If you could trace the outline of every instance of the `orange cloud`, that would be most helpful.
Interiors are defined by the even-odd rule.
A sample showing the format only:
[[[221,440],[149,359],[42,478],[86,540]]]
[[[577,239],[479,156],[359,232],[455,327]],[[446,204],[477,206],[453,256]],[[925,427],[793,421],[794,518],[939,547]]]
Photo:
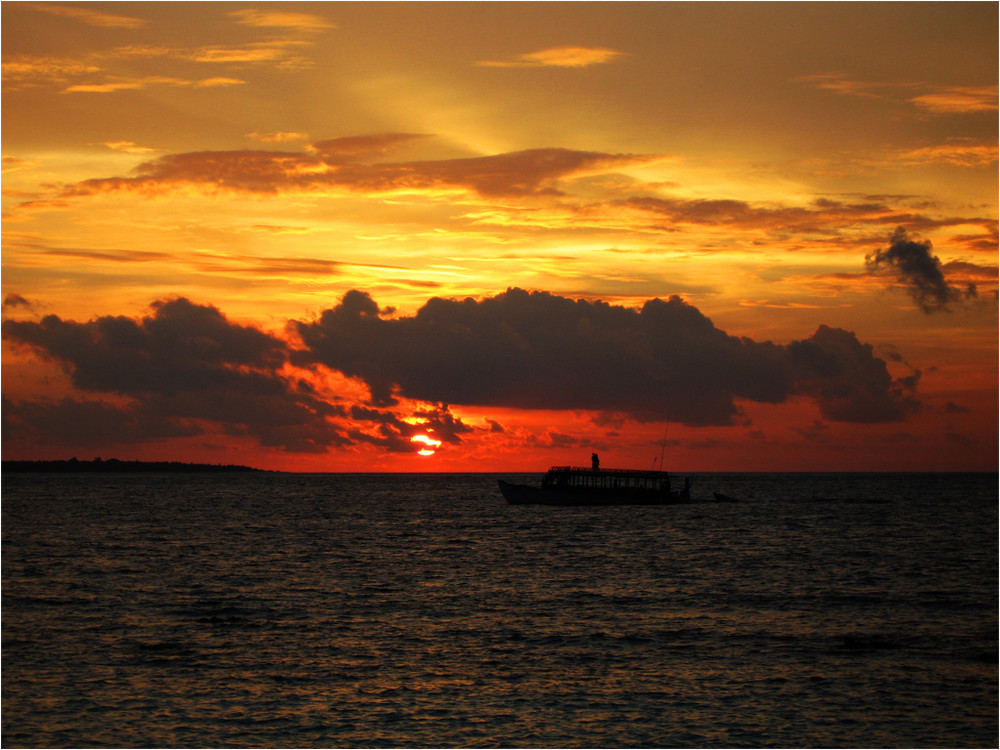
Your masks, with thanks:
[[[111,28],[140,28],[149,24],[148,20],[126,16],[104,13],[83,7],[58,5],[47,3],[28,3],[27,6],[32,9],[50,14],[71,18],[92,26]]]
[[[151,147],[137,146],[134,142],[128,141],[113,141],[109,142],[104,142],[103,145],[111,149],[135,154],[142,154],[155,152],[159,150]]]
[[[207,47],[190,53],[190,58],[196,62],[211,63],[244,63],[271,62],[283,56],[283,50],[274,46],[258,46],[256,47]]]
[[[352,161],[379,156],[417,139],[430,137],[422,134],[398,133],[382,133],[371,135],[342,137],[315,142],[306,149],[329,161],[340,161],[345,160]]]
[[[174,259],[175,254],[145,250],[104,248],[63,247],[48,245],[31,235],[19,235],[7,234],[4,239],[5,249],[9,252],[20,250],[29,252],[32,260],[36,263],[45,258],[71,259],[75,261],[110,261],[116,264],[166,261]]]
[[[230,16],[236,19],[238,23],[249,26],[268,28],[272,27],[290,29],[307,32],[320,32],[337,26],[318,16],[310,14],[269,10],[247,9],[229,12]]]
[[[484,67],[587,67],[612,61],[626,53],[606,48],[592,48],[573,46],[560,46],[518,56],[510,60],[504,61],[480,61],[475,64]]]
[[[278,131],[273,133],[262,133],[254,132],[247,134],[247,137],[261,142],[270,143],[278,143],[303,140],[307,140],[309,137],[307,133]]]
[[[5,173],[16,171],[31,166],[31,164],[22,159],[11,156],[2,156],[2,172]]]
[[[75,84],[67,87],[60,93],[109,93],[124,90],[131,90],[143,88],[149,82],[140,80],[132,80],[130,81],[121,81],[107,82],[99,84]]]
[[[874,93],[871,89],[880,88],[883,84],[853,80],[846,78],[842,73],[821,73],[796,77],[794,81],[802,83],[812,84],[821,89],[831,91],[840,94],[858,96],[868,98],[880,98],[879,94]]]
[[[983,218],[951,217],[937,219],[875,200],[853,203],[820,198],[805,206],[760,205],[734,199],[683,199],[668,197],[637,196],[612,202],[578,207],[578,219],[584,221],[594,217],[599,225],[605,220],[616,225],[640,227],[648,231],[672,231],[681,224],[698,225],[714,229],[783,231],[794,230],[798,232],[815,233],[833,237],[846,226],[872,225],[876,227],[905,224],[910,227],[923,229],[971,223],[991,224],[991,220]]]
[[[911,98],[911,102],[921,108],[939,114],[987,112],[997,110],[998,106],[997,97],[997,88],[993,86],[981,87],[954,87],[942,89],[935,92],[921,95]]]
[[[313,278],[336,274],[344,264],[336,261],[307,257],[267,256],[201,251],[188,254],[182,253],[116,248],[61,247],[48,245],[32,236],[8,234],[5,238],[5,249],[8,254],[23,251],[29,255],[32,263],[36,265],[43,264],[47,258],[73,261],[75,265],[91,264],[95,261],[105,261],[115,264],[169,263],[175,266],[186,266],[201,272],[216,274],[235,274],[243,276],[305,276]],[[251,229],[272,234],[310,231],[299,227],[256,225]]]
[[[897,161],[901,160],[910,164],[945,163],[957,166],[972,167],[985,167],[996,162],[998,158],[998,148],[996,142],[977,142],[965,140],[951,142],[902,151],[893,156],[893,160]]]
[[[227,77],[211,77],[190,82],[196,88],[214,87],[240,85],[245,84],[245,80]]]
[[[903,100],[934,114],[950,114],[994,111],[998,108],[996,86],[939,86],[917,82],[882,82],[853,80],[840,73],[820,73],[794,78],[796,82],[811,84],[819,88],[840,94],[874,99],[891,97],[895,91],[903,90],[924,89],[928,92],[911,96]]]
[[[371,193],[465,190],[484,196],[561,195],[556,186],[560,179],[652,161],[655,156],[577,151],[559,148],[544,148],[479,157],[413,162],[381,162],[370,164],[355,161],[416,137],[409,134],[390,134],[380,136],[322,141],[312,145],[316,155],[275,151],[220,151],[173,154],[140,165],[132,177],[99,178],[83,181],[67,188],[60,197],[78,197],[119,190],[155,193],[190,185],[206,189],[273,194],[284,192],[326,192],[337,190]]]
[[[224,46],[181,47],[166,45],[131,44],[93,52],[82,59],[24,55],[3,62],[3,86],[6,91],[15,91],[34,86],[62,86],[63,93],[81,92],[102,93],[141,88],[153,83],[172,83],[199,87],[243,84],[243,80],[231,77],[213,76],[197,79],[168,78],[160,75],[134,75],[138,59],[167,58],[210,65],[269,65],[284,69],[302,69],[312,64],[300,54],[302,49],[313,45],[312,39],[275,39]],[[122,61],[128,62],[126,69],[117,68]],[[116,71],[133,75],[115,75]]]
[[[74,78],[100,72],[100,67],[85,61],[44,56],[45,57],[21,57],[1,63],[4,91],[14,91],[42,85],[62,85]]]
[[[649,215],[659,221],[668,220],[671,224],[682,223],[752,227],[777,227],[786,228],[794,224],[802,229],[824,225],[833,206],[823,206],[820,210],[798,207],[780,207],[756,206],[744,201],[728,199],[705,199],[685,200],[670,198],[634,197],[621,202],[621,206]]]
[[[192,263],[198,270],[211,273],[234,273],[255,276],[275,276],[302,275],[313,279],[336,274],[342,264],[336,261],[315,258],[291,257],[266,257],[202,252],[193,257]],[[263,228],[267,231],[274,231],[275,228]]]
[[[113,80],[102,83],[86,84],[74,84],[63,89],[61,93],[111,93],[124,90],[132,90],[144,88],[153,85],[168,85],[178,87],[184,87],[191,86],[196,88],[240,85],[245,83],[245,81],[233,78],[217,77],[198,80],[189,80],[160,76],[149,76],[144,78]]]

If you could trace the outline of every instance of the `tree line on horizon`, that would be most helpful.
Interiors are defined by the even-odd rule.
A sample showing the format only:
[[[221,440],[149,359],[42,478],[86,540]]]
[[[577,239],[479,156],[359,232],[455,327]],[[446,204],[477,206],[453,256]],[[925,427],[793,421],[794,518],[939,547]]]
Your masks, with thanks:
[[[75,457],[67,460],[2,460],[2,470],[18,473],[49,473],[92,472],[124,473],[141,472],[260,472],[265,470],[240,465],[189,463],[174,461],[144,461],[94,458],[92,461],[80,460]]]

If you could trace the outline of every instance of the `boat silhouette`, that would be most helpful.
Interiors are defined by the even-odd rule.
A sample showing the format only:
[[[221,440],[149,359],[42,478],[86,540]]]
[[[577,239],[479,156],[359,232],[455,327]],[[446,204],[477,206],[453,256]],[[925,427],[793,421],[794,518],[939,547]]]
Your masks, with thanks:
[[[556,466],[549,469],[539,486],[511,483],[504,480],[498,480],[500,491],[509,504],[516,505],[533,504],[571,506],[631,505],[661,505],[685,503],[690,501],[690,479],[686,479],[682,490],[674,490],[671,485],[671,476],[668,472],[627,469],[601,469],[595,457],[594,465],[590,468],[566,466]]]

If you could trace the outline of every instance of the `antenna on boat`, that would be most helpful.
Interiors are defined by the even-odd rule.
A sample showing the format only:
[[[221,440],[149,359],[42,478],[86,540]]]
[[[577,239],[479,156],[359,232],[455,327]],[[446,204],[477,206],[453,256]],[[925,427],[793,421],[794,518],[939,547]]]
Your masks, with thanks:
[[[666,440],[667,440],[667,433],[669,426],[669,419],[665,422],[664,435],[661,444],[660,461],[659,459],[660,469],[658,470],[662,471]]]

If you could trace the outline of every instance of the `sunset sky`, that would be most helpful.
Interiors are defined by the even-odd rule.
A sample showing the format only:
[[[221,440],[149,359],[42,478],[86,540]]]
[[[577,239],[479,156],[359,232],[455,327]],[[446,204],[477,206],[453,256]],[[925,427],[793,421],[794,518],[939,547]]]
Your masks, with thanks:
[[[233,463],[300,471],[542,471],[552,464],[587,464],[595,451],[605,466],[695,471],[850,470],[998,470],[997,3],[477,3],[3,2],[3,103],[3,458],[109,458]]]

